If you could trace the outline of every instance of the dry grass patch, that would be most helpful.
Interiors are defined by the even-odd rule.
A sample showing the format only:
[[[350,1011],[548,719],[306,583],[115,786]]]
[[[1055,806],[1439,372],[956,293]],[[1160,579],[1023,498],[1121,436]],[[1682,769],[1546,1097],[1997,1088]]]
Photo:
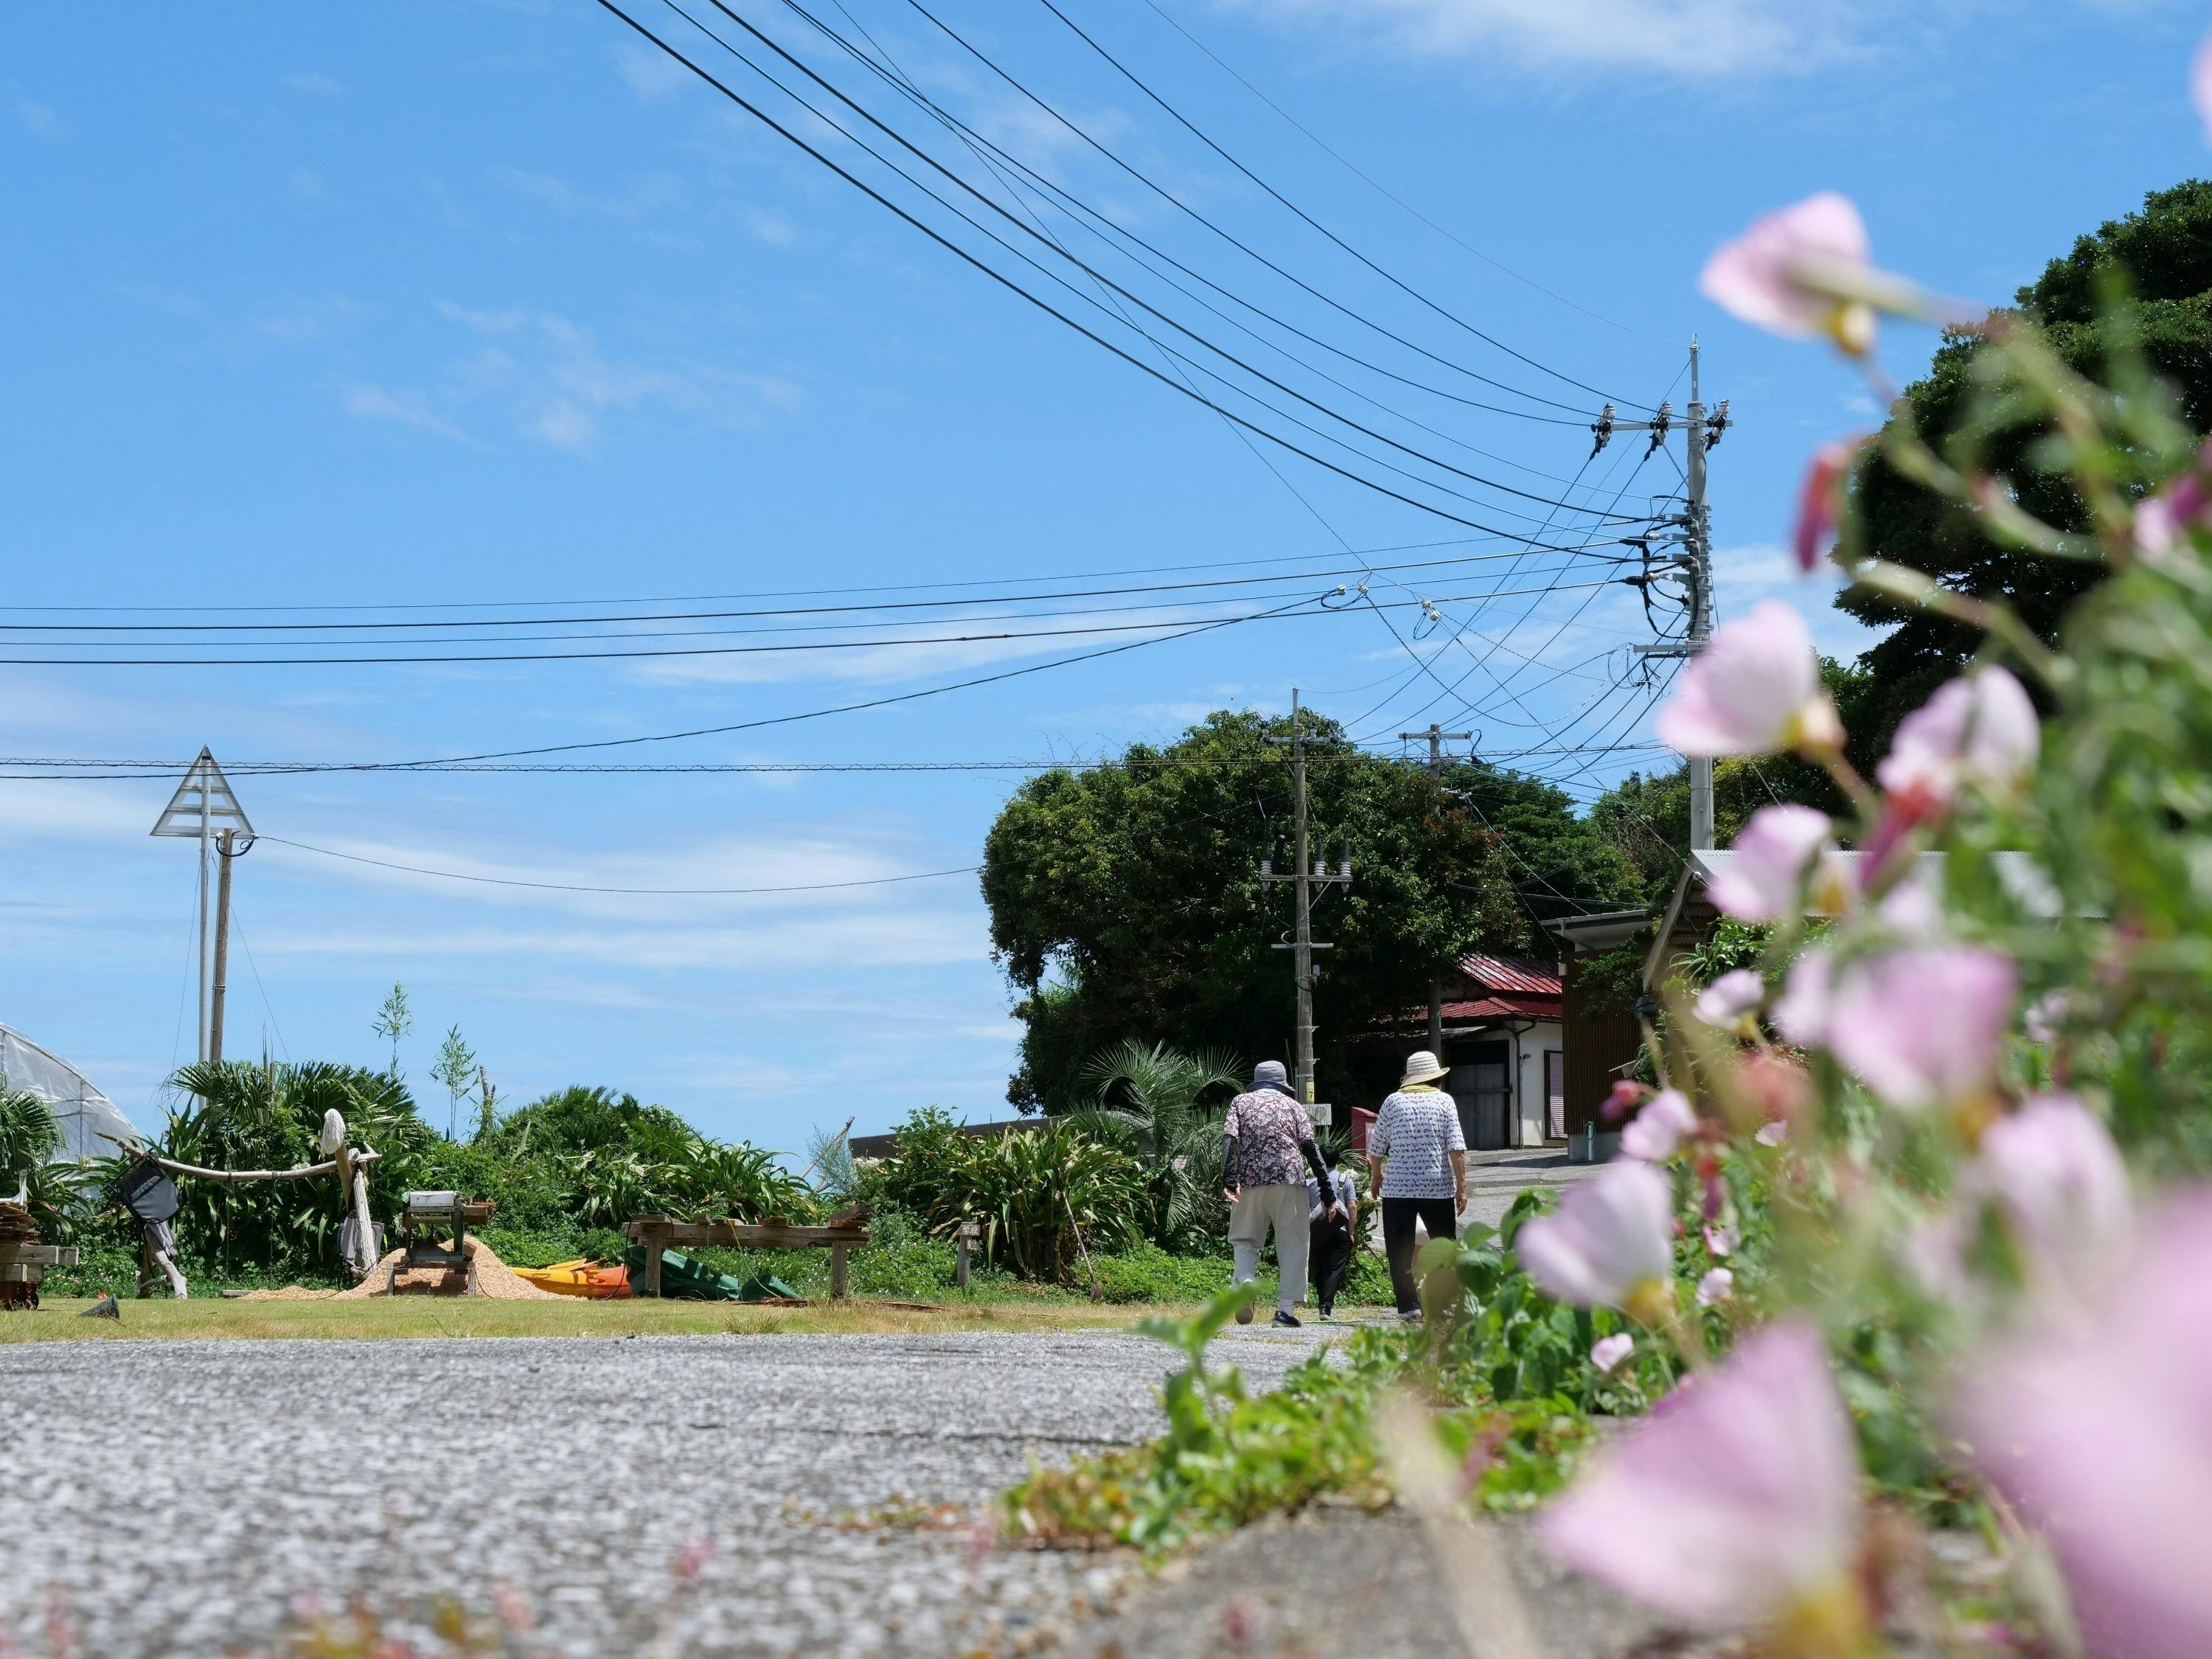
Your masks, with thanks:
[[[1028,1330],[1127,1327],[1139,1310],[1093,1305],[954,1304],[928,1310],[859,1301],[799,1306],[641,1300],[595,1302],[573,1298],[505,1302],[480,1298],[405,1295],[360,1300],[203,1299],[124,1301],[119,1321],[80,1317],[89,1299],[50,1298],[40,1310],[0,1314],[0,1342],[187,1339],[267,1340],[475,1338],[789,1334],[908,1334],[963,1329]]]

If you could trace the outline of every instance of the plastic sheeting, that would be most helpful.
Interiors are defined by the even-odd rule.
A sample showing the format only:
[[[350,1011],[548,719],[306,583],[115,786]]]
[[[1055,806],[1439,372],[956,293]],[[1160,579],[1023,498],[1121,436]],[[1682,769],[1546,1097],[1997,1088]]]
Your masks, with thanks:
[[[112,1157],[118,1148],[100,1136],[104,1134],[140,1142],[143,1139],[127,1117],[77,1069],[4,1025],[0,1025],[0,1078],[7,1087],[29,1093],[45,1102],[59,1121],[64,1140],[57,1159]]]

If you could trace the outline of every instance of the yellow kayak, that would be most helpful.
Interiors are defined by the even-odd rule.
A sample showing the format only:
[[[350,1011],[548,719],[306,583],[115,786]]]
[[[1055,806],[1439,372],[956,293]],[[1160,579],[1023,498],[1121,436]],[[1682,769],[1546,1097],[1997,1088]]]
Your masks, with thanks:
[[[556,1294],[590,1298],[628,1297],[630,1294],[627,1267],[608,1265],[592,1259],[579,1259],[540,1268],[514,1267],[518,1276],[538,1288]]]

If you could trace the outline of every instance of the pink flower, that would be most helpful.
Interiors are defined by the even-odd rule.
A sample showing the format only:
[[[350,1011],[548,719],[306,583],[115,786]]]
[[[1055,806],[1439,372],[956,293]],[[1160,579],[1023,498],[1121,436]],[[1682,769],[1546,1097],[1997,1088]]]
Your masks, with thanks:
[[[1757,971],[1749,969],[1732,970],[1719,976],[1698,996],[1692,1010],[1696,1018],[1705,1024],[1724,1030],[1736,1030],[1759,1006],[1765,998],[1765,982]]]
[[[1992,1198],[2033,1285],[2047,1292],[2068,1290],[2082,1300],[2094,1297],[2132,1244],[2135,1216],[2130,1180],[2118,1148],[2100,1120],[2077,1097],[2048,1093],[2033,1097],[1987,1130],[1968,1180],[1969,1188]]]
[[[1620,1149],[1625,1156],[1649,1163],[1663,1161],[1673,1154],[1682,1138],[1695,1132],[1698,1123],[1695,1110],[1685,1096],[1673,1089],[1660,1092],[1646,1103],[1622,1133]]]
[[[1601,1117],[1607,1123],[1616,1122],[1638,1108],[1655,1091],[1648,1085],[1629,1079],[1620,1079],[1613,1085],[1606,1100],[1601,1104]]]
[[[1849,1618],[1850,1574],[1858,1540],[1858,1460],[1849,1420],[1828,1369],[1820,1336],[1809,1325],[1772,1327],[1747,1337],[1724,1366],[1703,1375],[1696,1388],[1676,1391],[1652,1417],[1625,1432],[1577,1483],[1547,1509],[1540,1525],[1544,1545],[1565,1564],[1684,1621],[1709,1626],[1821,1608],[1831,1619]]]
[[[2017,992],[2017,975],[2011,960],[1993,951],[1961,945],[1913,945],[1852,961],[1837,973],[1825,1017],[1825,1043],[1840,1062],[1892,1106],[1916,1110],[1963,1103],[1985,1092],[1993,1079]]]
[[[1788,1041],[1804,1048],[1825,1045],[1833,993],[1834,963],[1831,951],[1824,948],[1806,949],[1793,963],[1782,993],[1774,1004],[1772,1016],[1777,1028]]]
[[[1755,607],[1746,617],[1717,628],[1705,648],[1683,668],[1674,694],[1659,713],[1656,726],[1662,740],[1682,754],[1692,756],[1759,755],[1793,748],[1823,750],[1838,746],[1843,736],[1832,701],[1820,684],[1820,665],[1805,624],[1796,610],[1771,599]]]
[[[1630,1357],[1635,1347],[1634,1337],[1626,1333],[1618,1333],[1598,1340],[1591,1347],[1590,1357],[1594,1366],[1601,1375],[1609,1374]]]
[[[1731,1269],[1716,1266],[1701,1277],[1697,1286],[1695,1299],[1698,1307],[1711,1307],[1728,1299],[1733,1295],[1734,1276]]]
[[[1709,1253],[1715,1257],[1724,1258],[1731,1256],[1739,1241],[1735,1229],[1708,1224],[1703,1228],[1703,1236]]]
[[[2017,679],[2002,667],[1989,667],[1946,683],[1924,705],[1901,721],[1890,752],[1877,769],[1880,781],[1903,816],[1917,823],[1948,809],[1962,783],[2000,792],[2016,787],[2033,764],[2039,749],[2039,727],[2033,704]]]
[[[1825,550],[1833,542],[1841,522],[1846,487],[1852,470],[1867,441],[1860,437],[1826,442],[1816,449],[1803,479],[1791,545],[1801,574],[1809,574],[1816,568]]]
[[[1540,1289],[1557,1299],[1581,1305],[1639,1306],[1656,1316],[1661,1298],[1671,1308],[1673,1193],[1668,1176],[1644,1162],[1626,1161],[1608,1164],[1595,1177],[1570,1188],[1554,1212],[1527,1220],[1517,1234],[1514,1249],[1522,1266]]]
[[[1956,1403],[1955,1419],[1978,1466],[2051,1541],[2070,1589],[2088,1652],[2100,1659],[2197,1659],[2212,1650],[2212,1574],[2206,1573],[2206,1540],[2212,1537],[2212,1189],[2197,1186],[2152,1219],[2091,1324],[2053,1327],[2012,1340],[1973,1364]]]
[[[1824,814],[1803,805],[1773,805],[1759,809],[1735,838],[1725,866],[1715,872],[1706,891],[1715,907],[1735,920],[1766,923],[1802,913],[1806,899],[1807,877],[1819,861],[1823,866],[1821,889],[1837,888],[1838,866],[1832,861],[1832,821]],[[1842,908],[1843,893],[1823,891],[1814,896],[1816,908]]]
[[[2141,502],[2136,511],[2133,530],[2136,548],[2152,563],[2168,556],[2186,537],[2212,526],[2212,491],[2207,488],[2206,470],[2212,463],[2212,440],[2198,450],[2191,465],[2171,479],[2156,495]],[[2197,70],[2209,91],[2212,89],[2212,35],[2199,50]]]
[[[1834,191],[1824,191],[1757,220],[1741,236],[1715,251],[1699,278],[1700,292],[1741,319],[1776,333],[1800,338],[1825,334],[1851,355],[1862,355],[1874,344],[1875,317],[1863,292],[1869,283],[1869,239],[1861,216],[1851,200]]]
[[[1784,1121],[1777,1119],[1765,1123],[1754,1133],[1753,1139],[1759,1145],[1768,1147],[1779,1146],[1787,1141],[1789,1135],[1789,1124]]]
[[[2198,46],[2192,59],[2190,76],[2191,100],[2197,112],[2206,126],[2208,137],[2212,137],[2212,35],[2208,35]]]
[[[2055,1042],[2065,1024],[2072,1006],[2072,999],[2065,989],[2053,989],[2029,1006],[2021,1017],[2023,1030],[2033,1041],[2047,1047]]]

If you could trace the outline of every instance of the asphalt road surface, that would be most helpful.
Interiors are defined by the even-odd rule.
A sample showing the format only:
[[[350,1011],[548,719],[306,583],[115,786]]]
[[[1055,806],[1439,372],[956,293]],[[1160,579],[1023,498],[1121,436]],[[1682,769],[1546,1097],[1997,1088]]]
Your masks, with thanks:
[[[64,1648],[110,1659],[274,1653],[311,1595],[331,1614],[364,1591],[396,1636],[420,1632],[441,1596],[489,1618],[504,1587],[536,1629],[525,1651],[578,1656],[941,1655],[1024,1644],[1112,1595],[1127,1566],[1079,1555],[976,1548],[971,1516],[1029,1465],[1157,1433],[1156,1386],[1174,1364],[1163,1346],[1120,1333],[1018,1334],[23,1344],[0,1349],[0,1643],[35,1656]],[[1270,1384],[1322,1334],[1238,1333],[1216,1346],[1259,1387]],[[694,1577],[679,1582],[677,1562],[711,1540]],[[963,1511],[915,1526],[913,1516],[939,1504]]]

